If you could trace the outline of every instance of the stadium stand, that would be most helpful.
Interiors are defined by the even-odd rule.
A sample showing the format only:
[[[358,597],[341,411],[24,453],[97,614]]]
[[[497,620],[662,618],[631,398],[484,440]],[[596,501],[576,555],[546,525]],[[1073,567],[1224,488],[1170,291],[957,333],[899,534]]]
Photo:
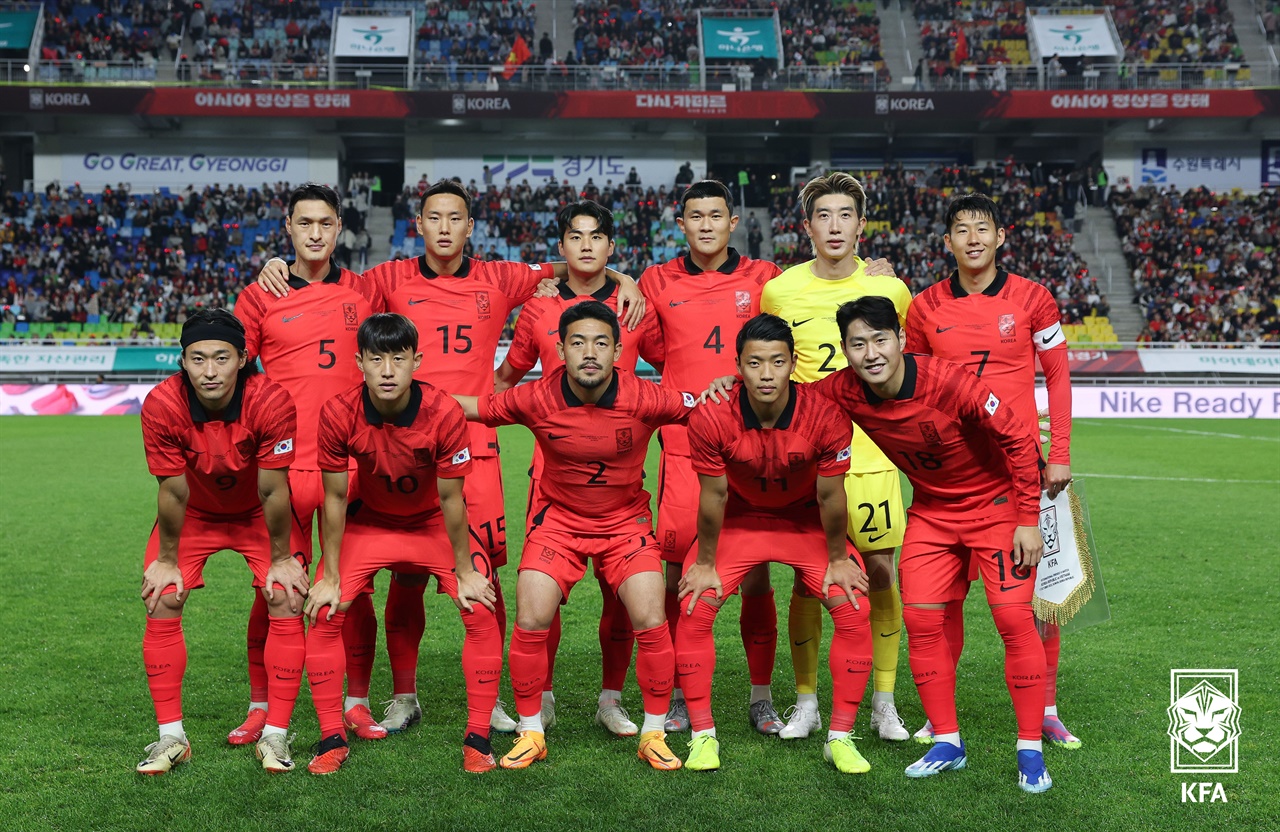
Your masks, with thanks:
[[[1203,188],[1184,192],[1147,187],[1114,192],[1109,201],[1133,276],[1135,300],[1148,322],[1139,340],[1153,342],[1187,341],[1242,342],[1280,342],[1280,272],[1276,260],[1280,231],[1280,194],[1272,190],[1253,195],[1238,193],[1215,193]]]
[[[530,50],[535,49],[534,33],[535,5],[525,0],[476,0],[475,2],[429,3],[421,17],[417,35],[417,57],[420,63],[472,67],[504,63],[518,35],[523,36]],[[484,81],[483,70],[467,69],[457,80],[463,83]]]
[[[1149,0],[1140,4],[1111,6],[1111,13],[1127,51],[1126,59],[1147,64],[1162,64],[1219,63],[1242,60],[1244,56],[1233,28],[1233,16],[1224,0],[1200,0],[1194,3],[1177,3],[1170,0]]]

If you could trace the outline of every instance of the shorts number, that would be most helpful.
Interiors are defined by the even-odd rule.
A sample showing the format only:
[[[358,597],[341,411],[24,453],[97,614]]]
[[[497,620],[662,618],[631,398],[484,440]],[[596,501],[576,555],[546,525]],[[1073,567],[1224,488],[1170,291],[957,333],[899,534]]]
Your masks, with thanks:
[[[417,491],[419,484],[417,478],[411,475],[405,475],[397,478],[393,481],[392,477],[388,475],[379,475],[379,479],[383,481],[388,492],[393,493],[397,491],[403,494],[411,494]]]
[[[336,365],[337,359],[337,355],[326,347],[335,343],[335,339],[322,339],[319,343],[319,353],[325,360],[320,361],[317,365],[319,369],[331,369]]]
[[[911,470],[939,470],[942,466],[942,461],[935,455],[931,453],[921,451],[917,451],[913,453],[906,451],[899,451],[898,454],[904,458],[908,464]]]
[[[479,528],[484,530],[487,538],[487,548],[491,551],[501,545],[505,545],[505,515],[497,517],[496,521],[487,521],[479,525]],[[499,538],[495,540],[495,530]]]
[[[865,521],[860,528],[859,532],[864,534],[877,532],[881,530],[875,523],[876,505],[869,503],[859,503],[858,510],[865,510],[867,514]],[[889,501],[885,500],[878,504],[884,513],[884,528],[887,531],[892,529],[890,509]]]
[[[1025,565],[1013,564],[1010,570],[1011,577],[1015,580],[1025,580],[1030,577],[1031,571],[1031,567]],[[999,579],[1002,584],[1005,580],[1004,554],[1003,550],[997,550],[993,556],[997,561],[999,572]]]
[[[215,483],[216,487],[221,490],[226,491],[230,490],[235,487],[237,480],[235,476],[231,475],[223,475],[216,478]]]
[[[453,334],[454,346],[452,352],[459,354],[464,354],[471,351],[473,344],[472,339],[465,333],[474,327],[471,325],[459,324],[454,327]],[[442,332],[442,351],[446,353],[450,352],[450,328],[447,324],[436,328],[436,331]]]
[[[774,483],[776,488],[784,492],[788,491],[788,480],[784,477],[777,477],[773,478],[757,477],[756,480],[760,485],[760,489],[763,493],[768,491],[770,482]]]
[[[483,552],[472,552],[471,557],[473,568],[487,579],[492,578],[492,572],[490,560]]]
[[[824,343],[817,346],[819,349],[826,352],[826,356],[822,363],[818,368],[818,372],[827,373],[835,372],[838,368],[833,365],[833,361],[837,350],[835,346],[831,344]]]
[[[713,349],[718,356],[724,348],[721,338],[721,327],[717,325],[712,329],[703,345],[704,349]]]
[[[592,485],[607,485],[608,481],[604,477],[607,467],[605,463],[600,461],[589,461],[584,464],[596,468],[595,472],[587,479],[585,484]]]
[[[980,378],[989,359],[991,351],[989,350],[977,350],[971,351],[971,355],[979,357],[977,368],[974,373]]]

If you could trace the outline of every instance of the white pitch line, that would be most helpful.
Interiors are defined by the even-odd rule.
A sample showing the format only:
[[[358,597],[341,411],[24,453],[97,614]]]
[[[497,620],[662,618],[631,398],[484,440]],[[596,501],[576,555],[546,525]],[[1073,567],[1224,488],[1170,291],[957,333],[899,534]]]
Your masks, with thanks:
[[[1080,419],[1079,422],[1085,422],[1091,425],[1105,425],[1109,427],[1119,427],[1145,431],[1154,430],[1204,436],[1271,442],[1280,442],[1280,437],[1257,436],[1205,431],[1182,429],[1169,427],[1123,424],[1108,420],[1096,420]]]
[[[1086,473],[1074,473],[1073,477],[1086,478],[1099,478],[1129,480],[1160,481],[1202,483],[1262,484],[1271,485],[1280,485],[1280,480],[1262,480],[1172,477]]]

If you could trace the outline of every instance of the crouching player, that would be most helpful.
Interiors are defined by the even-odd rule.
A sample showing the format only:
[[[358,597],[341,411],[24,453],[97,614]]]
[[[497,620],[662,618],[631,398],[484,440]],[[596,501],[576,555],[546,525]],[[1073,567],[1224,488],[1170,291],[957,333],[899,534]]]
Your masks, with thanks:
[[[789,383],[796,361],[793,336],[785,320],[765,313],[747,322],[736,337],[737,363],[744,383],[723,402],[698,408],[690,418],[689,431],[692,464],[701,482],[696,557],[686,564],[680,587],[682,610],[677,639],[677,671],[689,710],[693,737],[686,766],[693,771],[719,769],[719,747],[711,710],[711,685],[716,659],[712,627],[724,597],[736,591],[746,573],[761,563],[776,562],[793,566],[809,592],[822,600],[834,620],[835,632],[829,653],[834,702],[825,755],[842,773],[866,773],[870,767],[849,736],[872,665],[872,647],[867,604],[855,601],[854,590],[868,592],[867,580],[846,538],[847,513],[843,478],[850,465],[851,424],[830,402],[805,385]]]
[[[295,560],[289,545],[291,526],[288,468],[294,458],[296,408],[287,391],[248,366],[244,326],[226,309],[206,309],[193,314],[182,326],[180,371],[157,386],[144,401],[141,421],[148,468],[159,480],[158,517],[146,549],[141,595],[147,610],[143,656],[159,728],[159,740],[147,747],[148,756],[136,766],[140,774],[158,775],[191,758],[190,744],[184,733],[181,694],[187,658],[181,615],[190,590],[203,586],[202,571],[208,558],[224,548],[242,553],[252,572],[255,585],[266,599],[269,619],[264,658],[268,669],[266,722],[255,752],[268,772],[285,772],[294,768],[286,734],[299,689],[305,651],[300,594],[307,593],[308,581],[300,557]]]
[[[314,774],[335,773],[349,755],[343,719],[343,680],[345,660],[342,637],[345,612],[381,569],[436,576],[440,592],[448,594],[461,612],[465,630],[461,659],[468,701],[468,718],[463,745],[463,770],[480,774],[496,767],[489,743],[489,719],[496,700],[501,666],[501,640],[493,607],[496,599],[487,554],[471,552],[462,483],[470,467],[469,432],[462,412],[448,395],[412,377],[422,361],[416,327],[402,315],[381,313],[368,317],[358,329],[356,358],[365,382],[326,403],[320,414],[318,445],[325,492],[322,562],[306,608],[312,624],[307,641],[307,671],[323,737],[309,768]],[[348,466],[351,459],[357,463],[360,498],[348,504]]]
[[[1041,734],[1045,681],[1045,655],[1031,609],[1035,570],[1045,547],[1039,530],[1040,458],[1032,432],[1000,398],[964,367],[930,356],[903,354],[904,337],[894,305],[888,298],[869,296],[840,306],[836,317],[848,366],[814,385],[869,434],[909,478],[915,490],[899,567],[911,667],[924,710],[933,727],[936,745],[905,772],[915,779],[965,767],[966,751],[959,733],[955,702],[955,665],[944,631],[945,607],[968,593],[970,560],[977,559],[995,624],[1005,644],[1005,680],[1014,705],[1018,731],[1016,754],[1021,789],[1041,793],[1053,785],[1043,761]]]
[[[649,438],[662,425],[686,422],[695,397],[644,381],[614,365],[621,352],[617,314],[598,301],[586,301],[566,309],[559,318],[559,354],[564,363],[536,382],[480,398],[457,396],[469,418],[492,426],[521,423],[532,431],[545,464],[541,484],[545,505],[533,521],[524,545],[517,585],[517,620],[507,659],[519,717],[517,744],[500,761],[504,768],[524,768],[548,755],[540,704],[547,668],[547,633],[557,610],[586,571],[588,558],[595,558],[611,592],[616,593],[630,616],[637,644],[636,677],[645,707],[638,756],[658,770],[680,769],[681,762],[666,746],[664,728],[674,676],[674,648],[665,618],[665,594],[660,551],[653,533],[649,494],[641,486]]]

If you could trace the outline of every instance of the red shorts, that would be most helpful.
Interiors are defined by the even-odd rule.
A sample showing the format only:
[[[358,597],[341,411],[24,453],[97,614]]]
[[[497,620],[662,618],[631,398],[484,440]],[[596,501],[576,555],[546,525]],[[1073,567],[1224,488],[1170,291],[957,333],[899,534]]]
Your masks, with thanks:
[[[313,541],[312,530],[314,522],[318,518],[324,503],[324,491],[322,477],[322,472],[296,469],[290,468],[289,473],[289,481],[294,527],[291,531],[291,548],[295,554],[301,553],[304,558],[304,566],[309,568],[313,560]],[[348,502],[354,501],[357,495],[356,484],[356,470],[349,471]]]
[[[454,553],[447,534],[442,513],[425,522],[406,526],[395,526],[386,522],[386,516],[367,514],[363,517],[349,518],[343,536],[340,564],[341,578],[341,600],[345,603],[372,589],[374,575],[384,568],[398,573],[425,574],[437,577],[438,592],[457,598],[457,582]],[[473,566],[487,578],[491,577],[492,570],[486,554],[482,552],[472,552]],[[323,577],[323,560],[317,570],[317,581]]]
[[[1011,560],[1010,551],[1017,522],[1012,514],[970,520],[926,515],[911,509],[899,564],[900,589],[903,603],[932,604],[964,599],[968,593],[971,564],[975,565],[984,582],[990,604],[1030,603],[1035,587],[1035,568],[1015,567]]]
[[[202,575],[206,561],[214,554],[223,550],[235,551],[243,556],[253,575],[253,586],[263,588],[271,562],[270,539],[262,513],[258,512],[242,518],[226,520],[210,520],[188,514],[184,522],[178,544],[178,565],[183,577],[185,590],[191,590],[205,586]],[[160,544],[158,524],[153,529],[147,544],[144,557],[144,570],[157,559]],[[163,593],[176,592],[176,586],[170,585]]]
[[[788,565],[795,569],[811,595],[821,598],[824,580],[829,563],[825,535],[820,523],[795,523],[777,516],[752,515],[734,516],[725,516],[716,552],[716,571],[721,581],[724,598],[736,592],[747,573],[758,565],[771,562]],[[850,557],[861,567],[861,560],[854,545],[846,537],[846,547]],[[697,559],[697,549],[695,545],[684,563],[685,572]],[[843,596],[844,590],[834,584],[830,590],[830,597]]]
[[[537,571],[548,575],[556,581],[562,593],[562,603],[566,602],[573,587],[585,574],[589,557],[595,560],[597,572],[615,594],[629,577],[646,572],[662,573],[662,563],[653,533],[631,535],[591,536],[542,526],[533,530],[525,541],[519,569]]]
[[[661,547],[662,561],[683,564],[696,540],[697,516],[700,497],[700,480],[694,471],[689,457],[663,452],[660,458],[658,496],[657,538]]]
[[[466,475],[463,487],[473,548],[483,550],[494,568],[507,564],[507,552],[505,526],[505,510],[500,457],[473,457],[471,473]]]

